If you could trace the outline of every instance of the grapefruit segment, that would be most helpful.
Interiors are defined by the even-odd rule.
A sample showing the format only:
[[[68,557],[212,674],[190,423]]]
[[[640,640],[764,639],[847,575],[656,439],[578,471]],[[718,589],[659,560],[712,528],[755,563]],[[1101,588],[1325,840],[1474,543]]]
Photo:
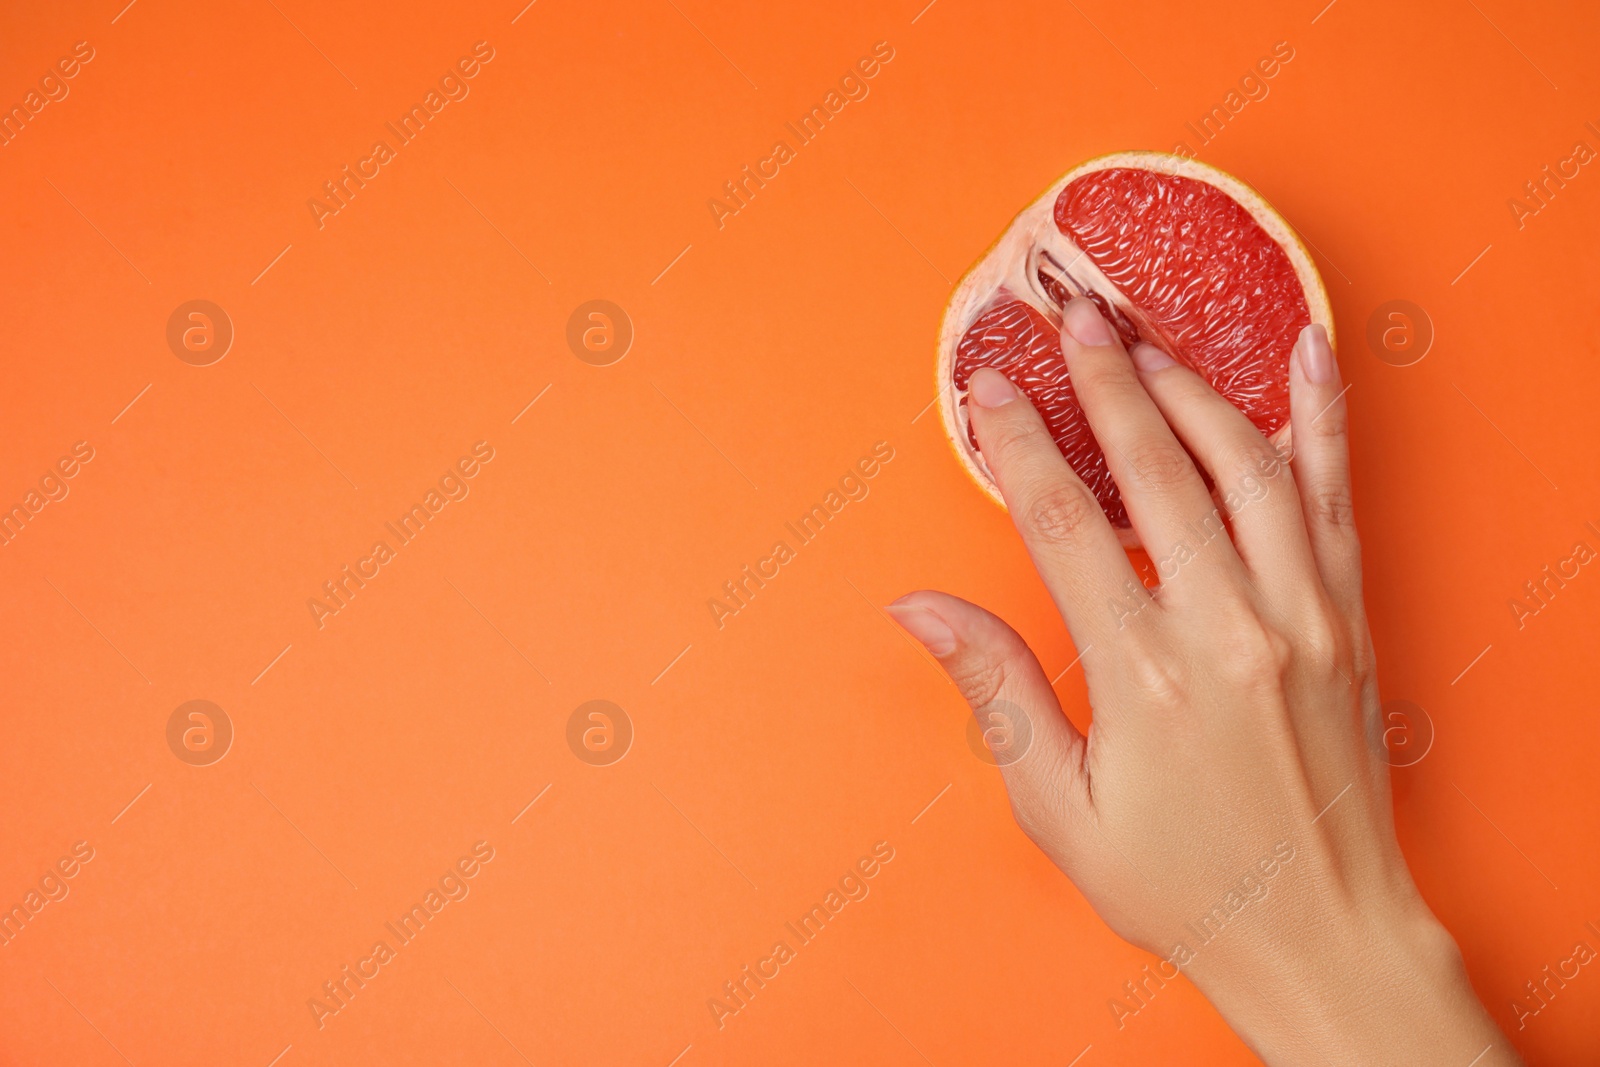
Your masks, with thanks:
[[[1066,458],[1084,480],[1115,525],[1127,526],[1127,517],[1100,448],[1074,395],[1061,347],[1059,318],[1052,320],[1002,286],[959,341],[952,384],[964,394],[973,371],[983,366],[997,368],[1028,395]],[[966,442],[973,452],[979,451],[975,432],[968,422]]]
[[[1059,342],[1060,308],[1075,295],[1091,298],[1126,344],[1148,340],[1196,371],[1280,444],[1288,433],[1288,357],[1302,327],[1315,321],[1334,334],[1326,293],[1309,256],[1286,222],[1250,187],[1206,164],[1160,153],[1126,153],[1087,162],[1061,179],[1020,215],[958,286],[947,309],[939,340],[938,381],[940,407],[947,435],[963,465],[992,498],[1001,502],[967,419],[966,386],[973,372],[984,365],[999,369],[1028,394],[1071,466],[1094,494],[1126,545],[1138,543],[1103,455],[1073,392]]]

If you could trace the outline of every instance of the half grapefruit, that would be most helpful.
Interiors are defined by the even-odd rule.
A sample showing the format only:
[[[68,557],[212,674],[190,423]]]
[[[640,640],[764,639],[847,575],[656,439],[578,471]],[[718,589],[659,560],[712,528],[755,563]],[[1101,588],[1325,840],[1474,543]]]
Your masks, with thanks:
[[[994,501],[1004,505],[968,422],[966,387],[974,370],[986,365],[1000,370],[1030,397],[1067,460],[1091,490],[1126,545],[1137,545],[1123,502],[1072,387],[1059,340],[1062,306],[1075,295],[1091,298],[1126,344],[1146,340],[1196,371],[1280,447],[1288,447],[1288,359],[1301,329],[1312,322],[1324,326],[1332,343],[1334,328],[1326,289],[1305,247],[1285,220],[1249,185],[1207,164],[1162,152],[1128,152],[1093,159],[1065,175],[1019,215],[954,290],[939,334],[936,387],[945,433],[964,468]]]

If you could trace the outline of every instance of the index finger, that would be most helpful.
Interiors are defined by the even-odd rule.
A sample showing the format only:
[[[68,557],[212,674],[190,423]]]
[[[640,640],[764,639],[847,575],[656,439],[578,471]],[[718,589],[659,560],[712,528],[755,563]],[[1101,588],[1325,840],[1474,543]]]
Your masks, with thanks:
[[[968,386],[969,409],[980,450],[1035,565],[1081,652],[1120,630],[1153,601],[1138,578],[1099,503],[1065,459],[1043,421],[1024,393],[997,370],[982,367],[973,374]]]

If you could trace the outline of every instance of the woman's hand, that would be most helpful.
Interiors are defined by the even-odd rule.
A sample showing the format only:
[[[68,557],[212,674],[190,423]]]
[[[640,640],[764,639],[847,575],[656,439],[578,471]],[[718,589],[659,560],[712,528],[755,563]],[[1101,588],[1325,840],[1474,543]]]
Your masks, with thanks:
[[[1027,398],[996,370],[981,370],[970,380],[968,403],[977,439],[1019,532],[1081,655],[1094,722],[1084,734],[1066,718],[1036,657],[1014,630],[987,611],[945,593],[916,592],[891,605],[892,615],[940,661],[984,725],[1031,738],[1024,752],[1001,769],[1020,826],[1075,883],[1114,931],[1189,976],[1242,1038],[1269,1064],[1431,1064],[1482,1067],[1520,1062],[1471,991],[1454,942],[1420,899],[1396,842],[1351,501],[1344,399],[1334,356],[1320,326],[1305,329],[1290,360],[1293,468],[1247,419],[1196,375],[1148,344],[1135,345],[1130,357],[1088,299],[1067,306],[1062,343],[1076,394],[1104,451],[1135,528],[1160,576],[1158,589],[1143,586],[1095,499],[1069,467]],[[1216,485],[1209,492],[1190,454]]]

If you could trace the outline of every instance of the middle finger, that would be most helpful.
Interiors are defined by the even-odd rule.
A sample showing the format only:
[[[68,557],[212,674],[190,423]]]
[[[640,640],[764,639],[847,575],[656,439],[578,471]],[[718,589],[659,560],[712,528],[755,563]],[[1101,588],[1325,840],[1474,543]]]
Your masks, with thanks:
[[[1063,311],[1062,347],[1076,394],[1118,486],[1132,524],[1165,586],[1193,570],[1196,583],[1214,588],[1217,579],[1238,582],[1244,571],[1226,530],[1225,521],[1189,457],[1137,377],[1130,358],[1094,304],[1086,298],[1076,298]]]

